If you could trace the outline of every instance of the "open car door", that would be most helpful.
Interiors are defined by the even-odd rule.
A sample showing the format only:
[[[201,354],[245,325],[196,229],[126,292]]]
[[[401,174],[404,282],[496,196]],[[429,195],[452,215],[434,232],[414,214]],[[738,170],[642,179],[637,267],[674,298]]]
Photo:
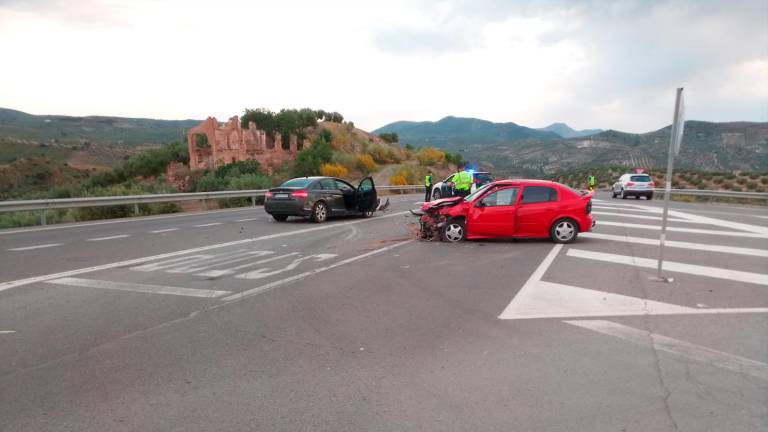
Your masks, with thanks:
[[[356,194],[357,202],[357,210],[363,213],[374,212],[378,204],[377,194],[372,177],[365,177],[360,183],[357,188]]]

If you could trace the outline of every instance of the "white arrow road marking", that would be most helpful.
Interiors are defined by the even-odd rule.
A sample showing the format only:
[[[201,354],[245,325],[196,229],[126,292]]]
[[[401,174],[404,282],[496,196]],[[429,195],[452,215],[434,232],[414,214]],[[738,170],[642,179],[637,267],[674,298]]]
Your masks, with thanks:
[[[211,298],[215,298],[232,293],[229,291],[223,291],[185,288],[178,287],[117,282],[66,277],[47,281],[47,283],[54,284],[82,287],[115,290],[159,294]]]
[[[736,247],[697,243],[665,240],[665,246],[670,247],[722,253],[763,257],[768,257],[768,250],[749,248]],[[639,244],[659,246],[660,242],[658,238],[648,238],[606,234],[590,232],[580,233],[580,237]]]
[[[31,246],[14,248],[8,249],[10,251],[22,251],[38,249],[45,248],[60,246],[61,246],[61,243],[55,243],[51,244],[47,244]]]
[[[267,277],[295,269],[297,267],[304,261],[313,260],[320,262],[336,257],[338,254],[315,254],[304,257],[298,258],[283,268],[278,270],[268,271],[272,268],[264,268],[237,275],[236,278],[247,279],[258,279]]]
[[[218,277],[229,274],[233,274],[237,270],[278,260],[292,256],[299,255],[298,251],[290,253],[265,259],[232,267],[224,269],[216,270],[210,270],[196,274],[197,276],[210,277]]]
[[[601,320],[570,320],[565,323],[622,339],[649,349],[664,351],[675,355],[736,372],[750,375],[763,380],[768,380],[768,364],[708,348],[672,338],[652,333],[609,321]]]
[[[763,285],[768,285],[768,275],[764,274],[733,270],[721,268],[689,264],[671,261],[664,261],[663,265],[663,269],[668,271],[742,282]],[[658,261],[655,259],[651,259],[607,253],[595,252],[577,249],[568,249],[567,256],[607,262],[618,264],[622,264],[645,268],[657,269]]]

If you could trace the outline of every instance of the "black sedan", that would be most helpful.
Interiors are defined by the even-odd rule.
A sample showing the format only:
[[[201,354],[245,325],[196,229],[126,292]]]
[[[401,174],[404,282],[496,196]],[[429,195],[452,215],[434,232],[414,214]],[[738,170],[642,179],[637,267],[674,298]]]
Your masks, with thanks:
[[[278,187],[270,189],[265,198],[265,210],[277,221],[284,221],[290,216],[309,217],[312,221],[320,223],[333,216],[361,215],[367,217],[372,216],[378,205],[377,193],[372,178],[368,177],[362,180],[356,188],[344,180],[330,177],[303,177],[289,180]]]

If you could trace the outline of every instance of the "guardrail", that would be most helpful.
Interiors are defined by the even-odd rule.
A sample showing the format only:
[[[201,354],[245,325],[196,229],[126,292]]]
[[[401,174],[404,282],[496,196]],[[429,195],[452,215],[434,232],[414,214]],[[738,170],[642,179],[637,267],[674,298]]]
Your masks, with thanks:
[[[95,197],[73,198],[7,201],[0,201],[0,212],[39,211],[41,225],[46,225],[46,210],[55,209],[93,207],[116,205],[134,205],[134,214],[139,214],[139,204],[187,201],[201,201],[204,209],[206,200],[230,198],[251,198],[252,206],[256,206],[256,198],[265,194],[269,189],[261,189],[257,190],[224,191],[210,192],[182,193]],[[402,186],[377,186],[376,190],[423,190],[424,185],[404,185]]]
[[[763,199],[768,200],[768,193],[754,192],[719,191],[684,189],[671,189],[670,192],[673,195],[690,195],[694,196],[717,197],[739,198],[758,199]],[[665,190],[661,189],[656,189],[655,193],[663,194]]]

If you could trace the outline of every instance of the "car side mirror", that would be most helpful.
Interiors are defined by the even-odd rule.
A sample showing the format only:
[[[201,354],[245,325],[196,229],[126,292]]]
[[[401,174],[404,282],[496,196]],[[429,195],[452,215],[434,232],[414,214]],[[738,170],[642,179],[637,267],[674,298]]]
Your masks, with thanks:
[[[479,200],[475,205],[475,207],[482,208],[487,206],[486,204],[483,200]]]

